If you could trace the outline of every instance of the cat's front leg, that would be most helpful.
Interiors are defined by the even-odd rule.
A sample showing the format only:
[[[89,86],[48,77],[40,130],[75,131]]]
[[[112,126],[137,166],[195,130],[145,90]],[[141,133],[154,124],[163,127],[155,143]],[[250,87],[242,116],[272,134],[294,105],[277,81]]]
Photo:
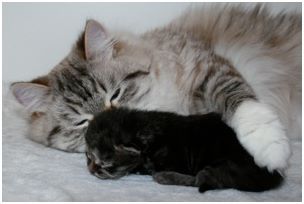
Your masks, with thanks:
[[[194,186],[195,182],[195,177],[190,175],[187,175],[171,171],[161,171],[163,172],[158,172],[153,174],[152,176],[155,181],[161,184],[168,185],[177,185],[190,186]]]
[[[276,113],[268,106],[257,101],[252,100],[248,100],[241,103],[235,111],[229,122],[236,132],[240,142],[246,149],[253,156],[255,161],[258,165],[262,167],[266,166],[271,171],[275,169],[285,169],[288,164],[288,160],[291,154],[289,143],[285,130],[278,117]]]
[[[262,167],[266,167],[271,171],[275,169],[278,170],[286,168],[291,153],[287,136],[283,126],[279,119],[278,115],[268,106],[258,101],[258,99],[253,90],[249,85],[230,63],[226,60],[218,56],[213,56],[209,61],[209,66],[205,67],[205,73],[201,80],[202,82],[194,93],[201,103],[202,112],[216,112],[222,114],[223,119],[236,131],[238,139],[245,148],[254,158],[257,164]]]

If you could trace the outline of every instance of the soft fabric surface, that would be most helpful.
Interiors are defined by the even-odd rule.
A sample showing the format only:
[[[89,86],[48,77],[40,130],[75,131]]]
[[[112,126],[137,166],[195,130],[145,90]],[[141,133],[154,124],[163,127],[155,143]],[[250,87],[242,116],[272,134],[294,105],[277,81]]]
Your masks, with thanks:
[[[131,175],[118,180],[101,180],[91,175],[86,168],[86,160],[84,154],[68,153],[45,147],[28,139],[26,135],[27,126],[24,111],[22,108],[9,93],[7,84],[3,84],[3,116],[2,145],[3,161],[2,188],[3,201],[301,201],[302,184],[301,155],[302,143],[299,141],[292,141],[292,145],[293,155],[290,162],[290,167],[286,173],[286,181],[280,188],[261,193],[242,192],[235,190],[220,190],[210,191],[203,194],[198,193],[198,189],[193,187],[175,186],[166,186],[155,183],[150,176]]]

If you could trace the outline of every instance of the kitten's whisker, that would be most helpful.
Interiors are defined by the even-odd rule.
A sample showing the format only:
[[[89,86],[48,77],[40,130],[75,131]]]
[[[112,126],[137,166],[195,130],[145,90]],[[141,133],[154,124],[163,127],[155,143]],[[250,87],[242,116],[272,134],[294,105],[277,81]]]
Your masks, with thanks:
[[[114,176],[104,169],[100,169],[102,173],[109,177],[109,178],[113,178],[116,176]]]
[[[112,167],[114,165],[111,163],[102,163],[101,166],[101,168],[105,169],[106,168]]]

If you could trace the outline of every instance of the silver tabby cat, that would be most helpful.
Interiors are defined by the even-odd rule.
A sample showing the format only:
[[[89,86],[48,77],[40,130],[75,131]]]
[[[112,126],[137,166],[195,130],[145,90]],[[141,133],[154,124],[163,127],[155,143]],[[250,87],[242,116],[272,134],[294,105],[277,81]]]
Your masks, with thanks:
[[[245,12],[237,7],[225,6],[221,8],[217,6],[210,6],[189,11],[166,26],[152,30],[139,36],[125,33],[110,33],[100,24],[93,20],[87,21],[85,30],[67,57],[45,76],[37,78],[30,82],[22,82],[14,83],[11,88],[18,101],[25,106],[31,114],[31,139],[51,147],[71,152],[85,152],[84,134],[93,114],[108,108],[120,106],[139,109],[170,111],[185,115],[213,112],[219,112],[225,121],[235,130],[241,143],[253,156],[258,165],[267,166],[269,170],[286,168],[291,153],[286,130],[290,136],[300,134],[300,123],[291,122],[294,115],[299,116],[301,98],[301,16],[296,14],[280,14],[276,16],[270,16],[267,10],[258,6],[253,10]]]

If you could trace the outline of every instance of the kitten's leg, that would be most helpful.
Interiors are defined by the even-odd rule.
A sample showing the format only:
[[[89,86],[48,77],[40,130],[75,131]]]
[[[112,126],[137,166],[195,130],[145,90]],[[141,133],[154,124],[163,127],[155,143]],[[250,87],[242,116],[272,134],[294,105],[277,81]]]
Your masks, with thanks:
[[[221,189],[234,188],[239,190],[248,191],[258,192],[271,189],[277,187],[281,183],[283,179],[281,175],[276,171],[271,173],[266,169],[261,168],[257,167],[254,163],[250,164],[244,164],[240,165],[236,163],[227,161],[217,166],[207,167],[200,171],[196,176],[195,186],[198,186],[200,192],[204,192],[208,190]]]
[[[219,179],[219,171],[217,171],[217,169],[209,167],[207,167],[202,170],[196,175],[195,186],[199,187],[199,192],[203,192],[202,193],[209,190],[222,189],[228,188],[222,184],[224,182]],[[225,178],[227,178],[226,176]]]
[[[177,185],[190,186],[194,186],[195,182],[195,177],[190,175],[187,175],[175,172],[169,171],[162,171],[164,172],[159,172],[155,173],[152,175],[154,180],[159,183],[161,184],[168,185]]]
[[[283,126],[279,119],[278,115],[268,106],[258,101],[253,90],[251,88],[242,77],[227,61],[217,56],[210,60],[210,64],[205,73],[201,79],[203,83],[197,88],[195,97],[199,98],[197,106],[203,108],[204,112],[208,111],[221,113],[226,122],[236,131],[239,141],[254,158],[257,164],[262,167],[266,166],[270,170],[287,168],[287,163],[291,153],[288,140]]]

